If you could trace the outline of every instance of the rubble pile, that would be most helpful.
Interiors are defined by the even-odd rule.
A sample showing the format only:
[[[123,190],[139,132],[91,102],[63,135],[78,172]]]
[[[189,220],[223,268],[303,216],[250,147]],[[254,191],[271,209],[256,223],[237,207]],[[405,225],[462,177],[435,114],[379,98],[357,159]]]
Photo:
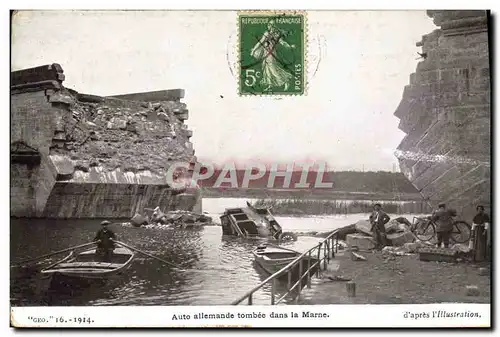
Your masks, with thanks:
[[[188,111],[185,103],[178,101],[144,102],[130,101],[107,97],[97,97],[90,99],[77,93],[68,92],[67,97],[73,97],[73,101],[70,107],[72,113],[60,118],[56,124],[62,138],[53,144],[50,154],[60,154],[69,155],[74,162],[77,169],[88,173],[90,167],[99,166],[108,171],[120,168],[124,171],[136,172],[146,170],[153,172],[159,172],[165,170],[172,163],[179,161],[191,161],[194,155],[193,147],[189,139],[192,133],[184,122],[187,117]]]
[[[191,228],[201,228],[201,227],[214,225],[212,218],[206,215],[188,211],[177,210],[164,213],[157,207],[151,216],[146,215],[136,214],[130,221],[132,225],[136,227],[151,226],[151,225],[168,226],[172,228],[180,228],[184,229]]]
[[[348,246],[351,247],[357,247],[362,250],[370,250],[375,248],[375,242],[373,238],[373,233],[371,229],[372,226],[369,220],[360,220],[360,221],[340,229],[339,233],[342,233]],[[414,247],[407,244],[415,243],[416,239],[414,235],[410,230],[409,226],[399,218],[391,220],[385,224],[386,236],[389,247]]]

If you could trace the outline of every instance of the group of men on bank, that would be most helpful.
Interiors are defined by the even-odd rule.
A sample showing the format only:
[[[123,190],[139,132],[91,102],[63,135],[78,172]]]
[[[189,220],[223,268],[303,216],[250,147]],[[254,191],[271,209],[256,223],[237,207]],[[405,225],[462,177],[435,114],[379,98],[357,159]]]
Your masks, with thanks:
[[[473,224],[471,229],[472,233],[468,248],[473,252],[475,260],[485,260],[489,259],[491,244],[490,219],[483,206],[479,205],[476,209],[477,213],[473,219]],[[437,247],[444,245],[445,249],[449,247],[450,238],[453,228],[453,217],[456,213],[446,208],[446,204],[439,204],[437,210],[427,218],[436,224]],[[382,205],[378,203],[374,205],[374,209],[369,218],[372,227],[373,237],[376,243],[376,249],[381,249],[388,245],[385,228],[385,224],[391,219],[382,209]]]

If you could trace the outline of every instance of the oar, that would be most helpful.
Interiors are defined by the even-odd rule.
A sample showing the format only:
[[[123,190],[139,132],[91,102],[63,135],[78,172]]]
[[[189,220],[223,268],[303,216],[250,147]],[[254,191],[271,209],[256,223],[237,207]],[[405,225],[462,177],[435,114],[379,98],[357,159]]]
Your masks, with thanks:
[[[182,271],[186,271],[185,269],[179,266],[165,260],[156,256],[149,254],[143,251],[128,245],[122,242],[114,240],[111,240],[114,242],[125,247],[138,252],[149,257],[156,259],[174,268],[178,269]]]
[[[66,252],[72,250],[92,245],[94,245],[98,242],[90,242],[92,243],[88,243],[71,247],[68,248],[40,256],[23,260],[19,261],[10,267],[16,267],[29,262],[33,262],[34,261],[43,259],[48,257]]]
[[[136,248],[119,241],[113,240],[112,241],[122,246],[138,252],[142,254],[152,258],[160,261],[182,272],[205,272],[208,270],[222,270],[220,269],[187,269],[180,266],[174,264],[156,256],[147,253]],[[232,272],[232,270],[224,270],[222,271]]]

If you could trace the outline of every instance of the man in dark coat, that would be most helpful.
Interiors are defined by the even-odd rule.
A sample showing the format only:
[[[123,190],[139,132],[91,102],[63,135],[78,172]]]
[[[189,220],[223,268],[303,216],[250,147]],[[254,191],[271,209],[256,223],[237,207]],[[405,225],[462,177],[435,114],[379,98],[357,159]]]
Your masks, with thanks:
[[[387,245],[385,225],[391,218],[382,210],[381,204],[378,203],[374,205],[374,210],[370,216],[369,219],[372,226],[373,236],[376,243],[376,249],[381,249]]]
[[[442,243],[446,249],[449,245],[449,241],[451,234],[453,226],[453,219],[450,211],[447,210],[445,204],[438,204],[438,210],[434,212],[432,216],[431,215],[431,220],[436,224],[437,240],[437,247],[441,247]]]
[[[115,243],[111,240],[116,240],[116,236],[113,231],[111,231],[108,227],[110,224],[110,222],[105,220],[100,223],[102,227],[97,233],[94,239],[94,242],[98,242],[97,247],[96,254],[100,260],[105,261],[111,261],[111,255],[115,247]]]

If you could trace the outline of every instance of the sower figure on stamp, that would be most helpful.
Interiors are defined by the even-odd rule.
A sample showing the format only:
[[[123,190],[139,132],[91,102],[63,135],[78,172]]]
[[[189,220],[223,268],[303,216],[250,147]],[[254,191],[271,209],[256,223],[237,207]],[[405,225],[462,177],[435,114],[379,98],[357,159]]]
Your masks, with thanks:
[[[488,259],[490,242],[489,228],[490,220],[489,216],[484,211],[484,207],[480,205],[476,207],[477,213],[473,218],[472,233],[471,240],[469,246],[473,253],[473,261],[480,262]]]
[[[283,87],[285,91],[288,89],[289,83],[293,78],[293,75],[287,70],[283,68],[280,61],[277,57],[277,47],[280,46],[287,48],[295,48],[295,45],[291,45],[284,40],[285,33],[275,27],[275,21],[270,19],[267,29],[259,40],[252,49],[250,53],[254,58],[262,62],[262,75],[261,84],[266,88],[265,91],[269,91],[274,87],[278,88]]]
[[[438,205],[438,210],[434,212],[430,219],[435,222],[436,226],[437,238],[437,247],[440,248],[443,243],[445,248],[449,247],[449,241],[453,226],[453,219],[451,215],[451,212],[446,209],[446,205],[442,203]]]
[[[374,210],[370,216],[369,219],[372,226],[373,235],[376,242],[376,249],[381,249],[387,245],[386,233],[385,228],[385,224],[391,219],[382,209],[381,204],[378,203],[374,205]]]
[[[116,234],[107,227],[110,225],[110,222],[105,220],[100,223],[102,227],[97,233],[94,239],[94,242],[98,242],[97,244],[96,255],[99,260],[104,261],[110,261],[115,245],[112,240],[116,240]]]

